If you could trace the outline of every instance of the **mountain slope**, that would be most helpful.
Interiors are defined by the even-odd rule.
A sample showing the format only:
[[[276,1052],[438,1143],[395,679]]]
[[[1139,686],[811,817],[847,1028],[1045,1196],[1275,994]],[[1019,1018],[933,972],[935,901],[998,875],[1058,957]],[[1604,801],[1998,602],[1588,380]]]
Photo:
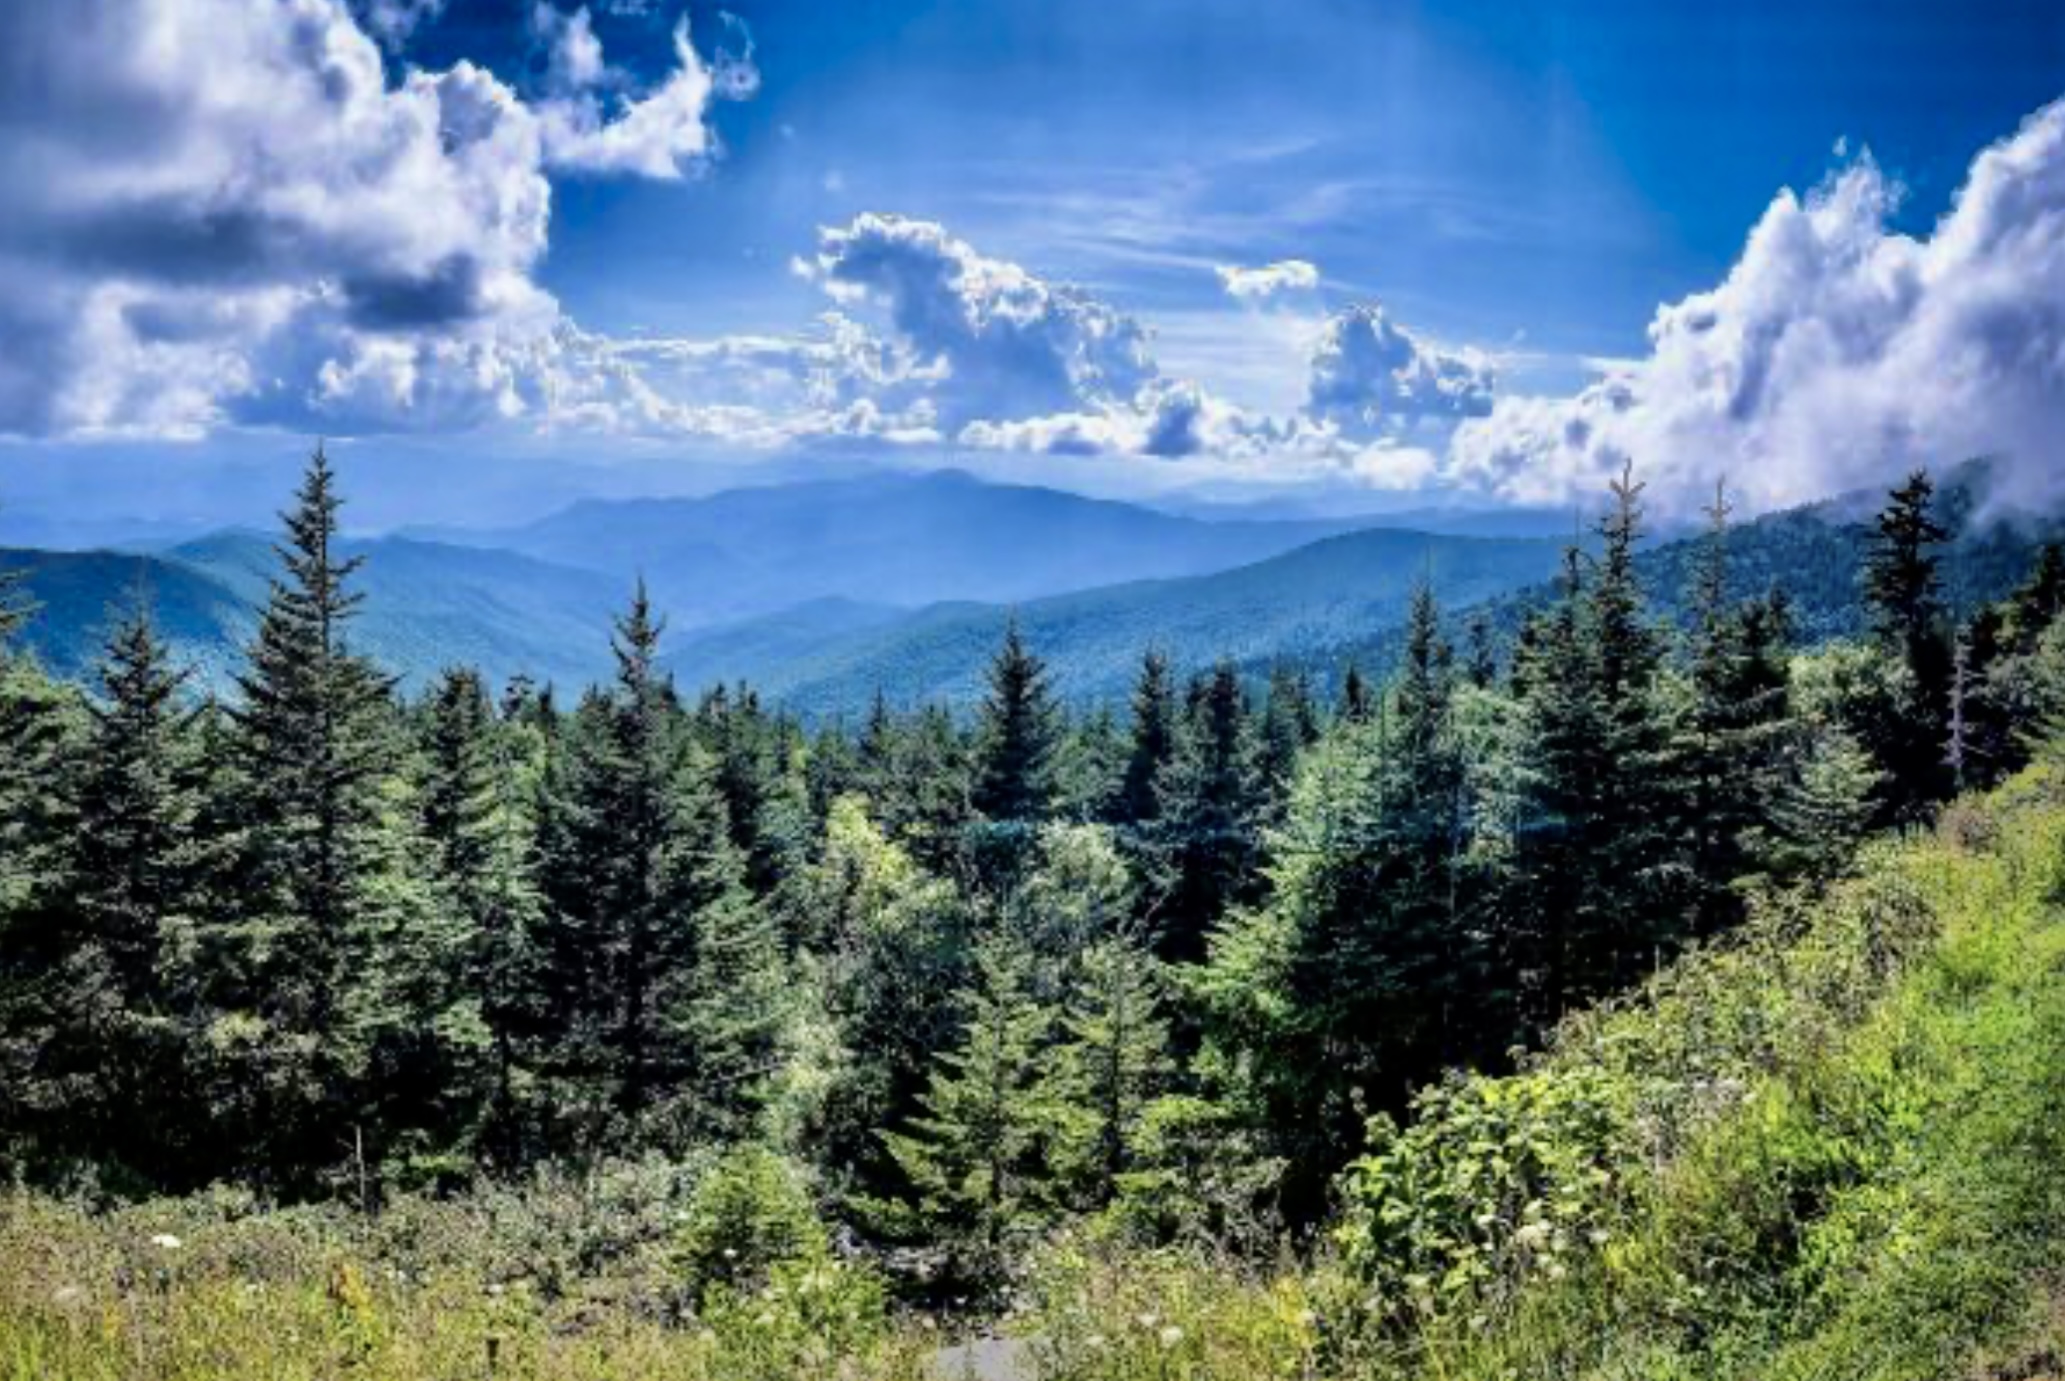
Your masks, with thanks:
[[[1376,528],[1327,538],[1258,563],[1198,577],[1129,583],[1006,606],[963,602],[936,605],[896,620],[831,636],[797,657],[787,644],[764,658],[749,655],[750,626],[689,635],[676,643],[670,663],[685,686],[744,676],[793,709],[817,715],[857,712],[879,688],[898,702],[940,699],[966,704],[981,695],[984,669],[1007,620],[1015,616],[1031,644],[1049,661],[1056,687],[1065,696],[1084,698],[1122,695],[1146,646],[1159,646],[1181,665],[1198,666],[1220,657],[1272,657],[1337,643],[1346,636],[1401,620],[1414,583],[1425,574],[1448,599],[1465,604],[1544,578],[1557,562],[1556,544],[1537,540],[1460,538]]]
[[[423,686],[448,664],[474,664],[497,683],[518,673],[576,686],[609,672],[608,619],[628,591],[619,579],[508,553],[400,539],[345,543],[345,554],[365,557],[355,585],[366,596],[351,641],[412,688]],[[110,615],[144,592],[174,653],[202,687],[224,692],[233,681],[277,564],[269,539],[251,533],[226,531],[150,555],[101,552],[0,551],[0,567],[22,572],[28,596],[40,606],[24,634],[25,643],[57,674],[76,679],[89,675]]]
[[[1325,536],[1367,526],[1367,520],[1204,520],[1050,489],[994,484],[952,471],[857,478],[729,491],[705,498],[586,501],[525,527],[489,532],[436,534],[444,540],[513,550],[547,561],[645,578],[680,627],[716,625],[830,596],[912,607],[950,598],[1004,603],[1134,580],[1200,574],[1264,559]]]

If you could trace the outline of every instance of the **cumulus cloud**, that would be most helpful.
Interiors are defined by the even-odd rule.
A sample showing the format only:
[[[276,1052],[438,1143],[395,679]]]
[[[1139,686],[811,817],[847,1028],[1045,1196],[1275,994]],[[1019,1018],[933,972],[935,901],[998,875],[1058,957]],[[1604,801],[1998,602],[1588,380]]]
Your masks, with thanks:
[[[446,0],[353,0],[352,9],[364,29],[389,51],[398,51],[407,44],[419,27],[437,18],[445,8]]]
[[[1381,430],[1428,419],[1452,420],[1490,412],[1496,373],[1488,359],[1474,350],[1445,350],[1425,342],[1392,321],[1377,304],[1358,304],[1331,316],[1311,356],[1306,412],[1314,420],[1333,424],[1349,435],[1372,435]]]
[[[1630,458],[1662,503],[1689,507],[1722,476],[1754,506],[1774,506],[1879,483],[1903,468],[1991,455],[2011,500],[2048,503],[2065,489],[2055,450],[2065,432],[2065,102],[2034,113],[2015,134],[1979,154],[1951,208],[1924,238],[1890,228],[1902,189],[1865,155],[1804,197],[1783,191],[1760,218],[1724,283],[1659,309],[1650,328],[1650,354],[1613,371],[1572,400],[1509,398],[1459,430],[1448,470],[1455,477],[1520,499],[1545,499],[1595,491],[1602,477]]]
[[[1215,270],[1226,292],[1235,299],[1245,301],[1262,301],[1282,293],[1313,290],[1318,286],[1320,275],[1315,264],[1299,259],[1286,259],[1258,267],[1219,265]]]
[[[551,371],[576,367],[558,306],[533,277],[547,244],[551,169],[675,176],[713,150],[706,114],[719,84],[678,29],[675,72],[650,93],[558,90],[532,103],[473,63],[389,78],[368,23],[420,18],[435,5],[348,6],[341,0],[22,0],[0,7],[0,184],[10,188],[8,216],[0,219],[0,432],[190,432],[249,419],[347,427],[429,425],[530,411],[559,390]]]
[[[1071,410],[1128,407],[1157,375],[1147,331],[1138,321],[1074,286],[1047,282],[1014,263],[983,256],[936,223],[868,213],[841,227],[823,229],[816,257],[799,263],[799,271],[843,304],[878,304],[914,359],[939,372],[936,395],[943,416],[951,424],[1033,418]]]

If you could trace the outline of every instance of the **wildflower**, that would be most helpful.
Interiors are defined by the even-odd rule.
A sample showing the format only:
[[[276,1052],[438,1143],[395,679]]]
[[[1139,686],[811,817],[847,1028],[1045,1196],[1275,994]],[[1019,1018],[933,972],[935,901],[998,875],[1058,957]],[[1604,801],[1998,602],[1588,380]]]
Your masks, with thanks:
[[[1595,1246],[1604,1245],[1609,1239],[1610,1235],[1605,1229],[1595,1228],[1586,1233],[1590,1243]]]
[[[1144,1312],[1136,1316],[1135,1322],[1144,1330],[1153,1330],[1159,1322],[1159,1316],[1152,1312]]]
[[[1547,1224],[1539,1221],[1533,1221],[1525,1224],[1515,1231],[1514,1238],[1520,1245],[1531,1248],[1538,1247],[1548,1240],[1551,1232]]]
[[[1179,1327],[1171,1325],[1161,1329],[1158,1336],[1163,1349],[1173,1349],[1182,1342],[1184,1336],[1183,1330]]]
[[[182,1239],[171,1233],[162,1232],[153,1235],[150,1239],[151,1244],[158,1248],[168,1251],[175,1251],[181,1249],[184,1245]]]

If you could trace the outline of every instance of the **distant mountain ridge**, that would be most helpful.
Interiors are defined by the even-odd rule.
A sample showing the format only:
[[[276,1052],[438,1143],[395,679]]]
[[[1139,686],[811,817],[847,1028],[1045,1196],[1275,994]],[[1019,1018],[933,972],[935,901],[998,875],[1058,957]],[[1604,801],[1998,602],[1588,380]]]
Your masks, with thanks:
[[[775,700],[813,716],[858,713],[879,689],[898,704],[942,700],[966,704],[981,696],[987,658],[1012,618],[1050,667],[1057,691],[1074,699],[1122,696],[1146,647],[1158,647],[1180,665],[1199,666],[1223,657],[1285,656],[1333,644],[1357,631],[1402,620],[1415,583],[1425,575],[1464,602],[1482,599],[1544,578],[1554,569],[1560,546],[1538,539],[1460,537],[1378,528],[1327,537],[1261,561],[1206,575],[1114,585],[1015,604],[945,602],[902,617],[846,628],[808,648],[758,660],[745,653],[753,625],[677,637],[667,663],[685,686],[742,676]]]
[[[366,558],[355,583],[366,599],[349,639],[412,689],[424,686],[446,665],[474,664],[496,682],[520,675],[578,685],[608,673],[608,618],[628,591],[616,578],[546,563],[524,556],[401,539],[345,542],[344,553]],[[151,553],[0,550],[0,570],[18,571],[37,610],[22,634],[23,641],[56,675],[88,679],[110,620],[140,597],[147,602],[175,657],[201,689],[224,692],[233,685],[277,560],[268,537],[246,532],[223,532]]]
[[[879,688],[894,701],[973,704],[1005,620],[1015,617],[1066,697],[1117,700],[1148,645],[1193,668],[1227,656],[1258,678],[1276,663],[1305,666],[1325,692],[1351,663],[1380,676],[1395,659],[1398,628],[1414,581],[1427,576],[1452,621],[1481,608],[1507,641],[1527,611],[1545,601],[1565,538],[1464,536],[1380,527],[1333,532],[1334,523],[1204,522],[1098,500],[947,475],[814,482],[784,491],[746,490],[699,500],[580,505],[524,529],[535,552],[403,535],[344,544],[366,559],[356,583],[366,597],[352,640],[414,689],[451,664],[476,664],[494,683],[521,674],[571,690],[611,675],[610,621],[631,590],[641,550],[680,557],[652,586],[670,626],[662,656],[686,692],[741,679],[808,717],[860,714]],[[205,688],[230,688],[275,567],[270,537],[232,530],[146,552],[0,550],[0,569],[21,571],[41,609],[25,641],[59,675],[88,678],[111,610],[145,591],[175,652]],[[1801,640],[1814,643],[1860,631],[1855,588],[1872,496],[1852,495],[1739,524],[1730,534],[1732,578],[1741,595],[1781,583],[1791,596]],[[1942,509],[1959,534],[1945,555],[1946,590],[1957,608],[1997,597],[2023,576],[2037,542],[2065,534],[2065,520],[1972,527],[1978,491],[1967,475],[1944,484]],[[1669,617],[1690,583],[1699,537],[1651,545],[1637,558],[1655,613]],[[1203,573],[1119,580],[1021,597],[982,593],[1093,577],[1106,550],[1115,570],[1227,560]],[[784,573],[771,553],[744,564],[729,553],[758,535],[802,569]],[[616,569],[600,570],[549,555],[601,554],[616,533]],[[682,615],[682,596],[712,589],[699,617]],[[770,609],[758,607],[787,587],[811,592]],[[954,597],[903,602],[946,581]],[[920,497],[910,513],[897,509],[896,494]],[[982,552],[999,570],[977,579]],[[926,533],[953,513],[966,521]],[[1267,555],[1231,560],[1253,546]]]
[[[956,470],[896,473],[736,490],[699,498],[584,500],[538,522],[498,531],[426,531],[439,542],[507,549],[550,562],[645,579],[679,628],[720,625],[830,597],[915,608],[950,599],[1013,602],[1136,580],[1202,574],[1268,558],[1312,541],[1370,525],[1367,519],[1202,519],[1046,488],[988,483]]]

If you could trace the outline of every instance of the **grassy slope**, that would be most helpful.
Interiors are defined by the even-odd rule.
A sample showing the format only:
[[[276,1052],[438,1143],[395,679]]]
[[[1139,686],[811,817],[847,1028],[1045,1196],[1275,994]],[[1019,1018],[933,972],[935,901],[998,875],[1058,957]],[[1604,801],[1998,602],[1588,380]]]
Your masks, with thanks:
[[[1563,1085],[1605,1090],[1612,1113],[1582,1158],[1618,1169],[1580,1208],[1602,1242],[1523,1250],[1510,1204],[1477,1216],[1489,1271],[1452,1297],[1387,1293],[1337,1262],[1260,1279],[1193,1254],[1124,1252],[1079,1237],[1050,1252],[1029,1312],[1012,1326],[1032,1337],[1040,1376],[1081,1381],[1229,1381],[1355,1375],[1462,1378],[2055,1378],[2064,1346],[2065,1175],[2065,773],[2036,770],[1992,798],[1955,807],[1937,835],[1875,850],[1861,878],[1810,909],[1773,908],[1735,944],[1679,962],[1635,1001],[1574,1020],[1552,1053],[1519,1075],[1467,1085],[1495,1106]],[[589,1192],[545,1214],[504,1197],[405,1207],[370,1223],[333,1210],[246,1216],[203,1202],[145,1205],[98,1217],[23,1195],[0,1201],[0,1378],[478,1377],[489,1373],[509,1377],[894,1378],[920,1376],[935,1334],[912,1323],[866,1323],[865,1295],[831,1267],[685,1329],[660,1323],[650,1288],[625,1282],[667,1269],[664,1244],[599,1249],[585,1233],[623,1233],[624,1213]],[[553,1260],[613,1259],[601,1277],[540,1292],[531,1281]],[[1434,1163],[1465,1154],[1427,1128]],[[550,1221],[553,1233],[532,1242],[509,1225]],[[167,1229],[187,1239],[171,1252],[148,1241]],[[1482,1168],[1428,1165],[1465,1181]]]

